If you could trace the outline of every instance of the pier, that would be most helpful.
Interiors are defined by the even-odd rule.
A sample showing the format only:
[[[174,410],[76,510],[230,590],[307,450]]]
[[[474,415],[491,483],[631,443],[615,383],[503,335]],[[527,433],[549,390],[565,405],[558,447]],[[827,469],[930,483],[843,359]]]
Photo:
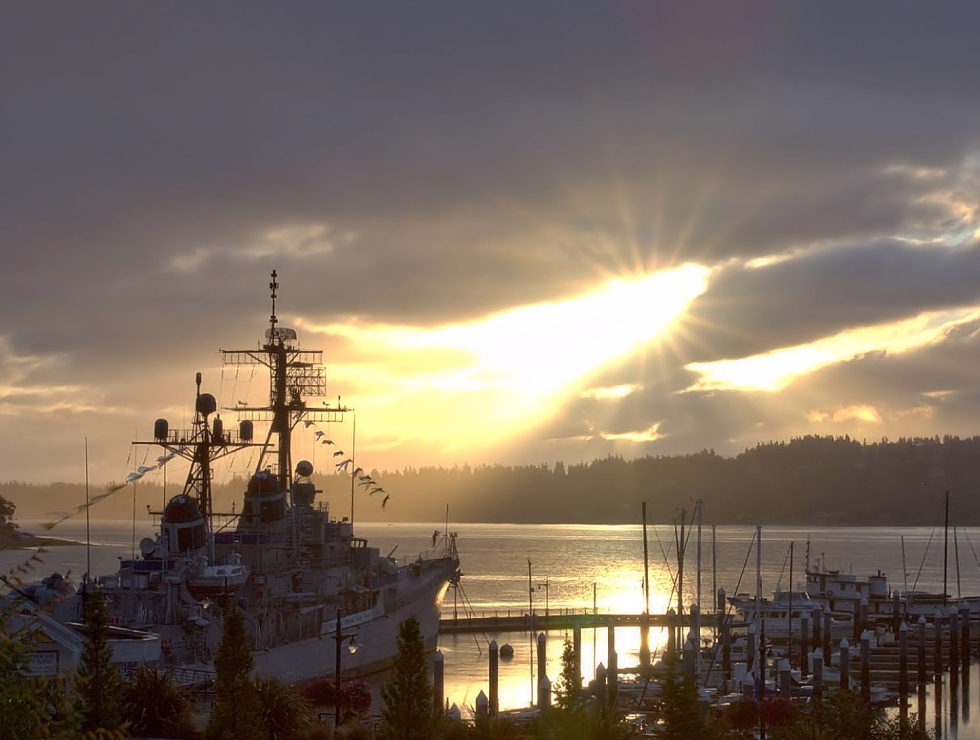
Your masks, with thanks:
[[[645,625],[653,627],[665,627],[679,624],[677,615],[657,614],[616,614],[585,612],[563,612],[544,615],[535,613],[530,617],[526,613],[514,615],[486,615],[439,619],[439,634],[459,634],[508,632],[563,630],[571,630],[575,628],[639,627]],[[692,623],[689,613],[680,616],[680,624],[686,626]],[[706,619],[711,617],[702,616],[702,625],[707,627]]]

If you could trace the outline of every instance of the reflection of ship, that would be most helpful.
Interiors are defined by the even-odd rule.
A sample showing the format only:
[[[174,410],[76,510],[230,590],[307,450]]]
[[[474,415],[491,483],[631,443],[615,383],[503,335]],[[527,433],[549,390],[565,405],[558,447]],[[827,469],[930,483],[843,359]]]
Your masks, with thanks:
[[[221,614],[228,608],[243,608],[257,672],[292,682],[334,671],[336,648],[332,635],[339,620],[344,633],[355,632],[360,649],[355,652],[342,651],[344,672],[364,672],[382,667],[394,657],[399,624],[413,613],[419,619],[427,647],[436,646],[439,607],[450,581],[459,573],[454,533],[433,537],[433,550],[402,566],[354,534],[352,521],[332,519],[325,504],[316,502],[312,463],[301,461],[292,468],[290,435],[295,428],[341,419],[346,408],[326,405],[307,406],[305,397],[326,395],[320,351],[299,350],[295,331],[278,326],[275,312],[278,283],[273,271],[271,324],[259,349],[221,351],[226,365],[264,365],[270,369],[270,398],[267,406],[234,406],[241,419],[235,431],[225,430],[214,396],[201,392],[201,377],[198,373],[195,415],[191,429],[175,430],[163,419],[156,421],[152,443],[165,449],[162,462],[179,455],[191,462],[183,492],[170,500],[163,511],[160,534],[140,542],[140,557],[123,561],[117,574],[95,579],[108,598],[112,623],[159,634],[161,661],[170,666],[207,668],[220,639]],[[214,462],[237,451],[259,449],[259,461],[245,491],[243,506],[232,527],[215,529],[211,495],[211,473]],[[80,598],[70,597],[52,610],[61,622],[80,618]],[[253,422],[270,422],[268,433],[260,442],[255,440]]]

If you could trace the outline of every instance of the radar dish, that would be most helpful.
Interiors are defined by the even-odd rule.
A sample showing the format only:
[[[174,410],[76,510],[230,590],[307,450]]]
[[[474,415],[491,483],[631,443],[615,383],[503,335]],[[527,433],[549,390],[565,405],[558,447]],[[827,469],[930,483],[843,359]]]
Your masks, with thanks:
[[[293,329],[285,327],[278,327],[273,329],[267,329],[265,332],[265,337],[267,341],[270,341],[274,338],[284,341],[293,341],[297,340],[297,332]]]
[[[139,544],[140,551],[143,556],[146,557],[152,554],[156,546],[156,544],[153,539],[146,537],[141,540]]]

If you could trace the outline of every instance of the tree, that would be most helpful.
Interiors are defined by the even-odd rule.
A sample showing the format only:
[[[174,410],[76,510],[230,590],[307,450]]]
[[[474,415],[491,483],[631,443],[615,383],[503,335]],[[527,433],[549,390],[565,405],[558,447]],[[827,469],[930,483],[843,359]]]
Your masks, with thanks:
[[[0,526],[7,526],[14,514],[15,510],[15,504],[12,502],[0,496]]]
[[[197,736],[193,723],[191,705],[185,692],[173,683],[171,671],[161,672],[154,668],[141,667],[137,669],[123,691],[121,702],[122,715],[131,733],[139,737],[193,738]]]
[[[693,680],[680,674],[678,657],[675,653],[667,652],[663,661],[664,673],[659,682],[660,694],[655,703],[664,723],[658,730],[658,736],[672,740],[690,740],[700,737],[704,734],[704,724],[701,719],[697,699],[697,690]]]
[[[561,660],[562,668],[554,687],[554,693],[556,704],[559,709],[568,710],[574,706],[578,697],[578,688],[580,684],[580,677],[576,669],[574,647],[569,640],[565,638]]]
[[[104,594],[99,590],[86,596],[84,611],[85,621],[85,639],[78,676],[79,712],[82,718],[82,731],[117,730],[122,724],[122,717],[119,705],[119,699],[123,684],[119,673],[112,664],[112,651],[108,641],[109,628],[108,615]]]
[[[224,613],[221,642],[214,658],[215,674],[215,703],[205,734],[209,740],[260,740],[265,737],[261,723],[255,688],[250,679],[254,661],[248,648],[243,615],[232,605]]]
[[[433,706],[433,693],[429,682],[424,643],[418,619],[413,615],[400,624],[397,642],[397,653],[388,680],[382,689],[384,705],[382,712],[383,718],[380,736],[383,740],[425,740],[431,736],[436,717]]]
[[[308,707],[296,689],[283,683],[275,678],[258,677],[254,682],[260,711],[260,716],[267,740],[288,740],[295,737],[310,727],[311,721]]]

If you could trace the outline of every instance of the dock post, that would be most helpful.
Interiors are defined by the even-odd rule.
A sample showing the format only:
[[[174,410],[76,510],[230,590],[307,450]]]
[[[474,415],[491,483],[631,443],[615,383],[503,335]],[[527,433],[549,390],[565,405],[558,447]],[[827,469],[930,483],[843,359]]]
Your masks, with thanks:
[[[608,657],[609,664],[607,674],[608,691],[607,692],[607,702],[609,706],[615,706],[618,698],[618,655],[615,651],[611,651]]]
[[[540,687],[542,677],[546,676],[547,665],[546,656],[546,637],[544,632],[542,632],[537,635],[536,644],[538,682]]]
[[[823,650],[825,658],[829,665],[832,656],[831,643],[832,636],[831,633],[832,617],[829,610],[823,613]]]
[[[819,647],[815,649],[813,656],[813,693],[814,701],[818,704],[822,701],[823,683],[823,650]]]
[[[489,645],[489,689],[488,712],[490,716],[495,716],[499,710],[499,695],[498,691],[499,679],[499,647],[496,640],[492,640]]]
[[[892,594],[892,620],[893,632],[897,637],[900,629],[901,619],[900,595],[897,589],[895,589]]]
[[[789,660],[783,658],[778,661],[778,689],[779,695],[788,699],[791,694],[791,672]]]
[[[809,675],[809,651],[810,629],[810,621],[808,615],[801,615],[800,664],[800,672],[801,678],[806,679]]]
[[[847,692],[850,688],[849,683],[849,643],[845,637],[840,643],[839,658],[840,689]]]
[[[861,691],[862,699],[865,704],[870,704],[870,635],[865,631],[862,635],[860,646],[861,670]]]
[[[908,698],[908,626],[903,622],[899,627],[898,635],[899,637],[899,701],[902,708],[906,707]]]
[[[701,625],[700,618],[700,606],[697,602],[690,605],[689,611],[691,622],[691,629],[689,634],[689,638],[692,642],[694,647],[694,652],[695,670],[700,674],[701,664],[701,642],[700,629]]]
[[[868,614],[869,604],[867,598],[862,596],[858,605],[857,611],[854,622],[855,641],[860,640],[862,635],[868,624]]]
[[[667,652],[672,655],[676,655],[677,650],[675,634],[676,634],[676,613],[673,608],[669,608],[666,613],[667,625]]]
[[[595,677],[596,699],[599,707],[605,706],[607,694],[606,690],[607,674],[607,670],[601,661],[595,669]]]
[[[548,710],[551,706],[551,693],[552,685],[550,680],[546,675],[542,675],[539,680],[538,695],[538,707],[539,711],[544,712]]]
[[[445,710],[444,687],[444,656],[442,652],[437,649],[434,654],[433,667],[433,707],[437,716],[442,715]]]
[[[937,609],[934,625],[935,654],[934,667],[934,673],[938,681],[943,671],[943,646],[942,642],[943,638],[943,614]]]
[[[747,670],[751,671],[755,670],[756,658],[757,637],[756,636],[756,624],[751,622],[748,626],[747,645]]]
[[[610,621],[607,627],[607,656],[611,656],[616,651],[615,634],[615,626],[614,622]],[[612,659],[607,657],[607,668],[609,665],[609,661]]]
[[[951,688],[955,689],[958,685],[959,669],[960,665],[959,646],[959,616],[954,606],[949,611],[950,628],[949,631],[949,662],[950,680]]]
[[[722,661],[723,677],[725,681],[730,681],[732,678],[731,653],[731,639],[730,626],[727,619],[722,617],[721,639],[722,641]]]
[[[683,668],[684,680],[693,682],[696,674],[695,661],[695,647],[690,633],[688,638],[684,645],[683,654]]]
[[[574,665],[576,685],[574,686],[576,692],[580,691],[582,686],[582,672],[581,668],[582,662],[582,629],[580,625],[575,625],[573,632],[573,643]]]
[[[641,615],[640,630],[640,646],[639,653],[641,673],[646,674],[649,672],[651,661],[651,655],[649,643],[650,624],[649,623],[649,615],[645,613]]]
[[[823,612],[822,608],[818,606],[813,611],[813,624],[812,626],[813,632],[811,645],[814,650],[822,647],[822,634]]]
[[[489,703],[486,695],[481,689],[475,700],[476,712],[477,716],[487,716],[489,711]]]
[[[918,660],[917,683],[918,691],[920,695],[924,694],[924,687],[926,683],[926,621],[924,616],[920,616],[917,624]]]
[[[970,631],[970,614],[968,605],[962,605],[960,608],[960,623],[962,632],[961,639],[961,655],[963,680],[965,684],[969,679],[969,670],[971,658]]]

